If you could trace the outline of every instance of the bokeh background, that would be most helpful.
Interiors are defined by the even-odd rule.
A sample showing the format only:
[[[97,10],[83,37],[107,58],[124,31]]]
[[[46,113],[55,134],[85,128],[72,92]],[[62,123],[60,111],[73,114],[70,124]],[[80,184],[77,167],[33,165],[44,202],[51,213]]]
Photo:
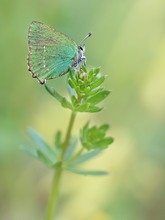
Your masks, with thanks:
[[[54,138],[55,131],[60,128],[65,131],[69,118],[69,111],[65,110],[45,91],[44,87],[38,84],[27,71],[27,32],[30,22],[34,20],[43,22],[65,33],[71,37],[78,43],[91,30],[94,35],[86,41],[86,54],[89,66],[101,66],[103,73],[107,75],[105,87],[112,90],[111,94],[103,104],[104,110],[97,114],[79,114],[73,131],[76,135],[79,129],[89,117],[92,124],[106,122],[112,125],[110,134],[115,138],[114,144],[99,157],[84,166],[87,167],[105,169],[113,173],[107,177],[86,177],[65,173],[62,181],[58,211],[56,220],[165,220],[165,177],[164,173],[165,163],[165,0],[86,0],[81,1],[67,0],[8,0],[10,1],[0,0],[0,111],[0,220],[38,220],[43,219],[46,204],[51,187],[52,177],[52,172],[37,161],[20,151],[20,146],[27,138],[26,132],[28,127],[32,127],[36,130],[51,144]],[[60,92],[66,96],[66,76],[48,82]]]

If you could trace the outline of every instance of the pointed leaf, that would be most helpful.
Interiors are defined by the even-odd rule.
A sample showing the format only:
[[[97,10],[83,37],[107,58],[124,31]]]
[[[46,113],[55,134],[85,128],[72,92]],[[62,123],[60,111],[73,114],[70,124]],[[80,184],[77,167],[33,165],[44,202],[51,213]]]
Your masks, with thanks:
[[[22,147],[21,145],[21,150],[22,150],[27,153],[31,156],[34,156],[32,157],[37,158],[38,157],[37,152],[36,150],[31,148],[31,147],[24,145]]]
[[[95,147],[95,148],[99,148],[103,149],[106,148],[113,142],[113,138],[111,137],[106,137],[108,138],[104,138],[104,139],[94,143]]]
[[[75,88],[76,86],[75,82],[73,80],[69,79],[68,78],[68,82],[71,88]]]
[[[105,91],[100,91],[102,92],[97,93],[88,99],[87,101],[91,103],[92,104],[97,104],[104,100],[109,94],[111,92],[107,90],[103,90]]]
[[[31,128],[27,130],[29,131],[28,132],[31,137],[35,142],[37,144],[37,148],[38,148],[46,155],[52,160],[53,160],[55,156],[54,153],[54,152],[42,138],[38,133]]]
[[[85,96],[87,97],[91,90],[91,87],[87,86],[84,90]]]
[[[46,83],[44,84],[47,91],[61,103],[63,98],[65,97],[62,97],[59,93],[54,90],[54,88],[50,88]]]
[[[72,165],[76,165],[82,163],[83,163],[98,155],[98,154],[102,152],[99,150],[94,150],[92,151],[91,151],[81,155],[72,162]]]
[[[67,109],[73,110],[73,108],[70,102],[65,98],[63,98],[61,102],[61,105],[65,108],[69,108]]]
[[[87,72],[86,66],[84,65],[80,68],[85,72]]]
[[[90,88],[93,89],[98,87],[104,82],[105,78],[105,76],[101,76],[101,77],[97,79],[92,83],[91,82]]]
[[[101,67],[98,67],[93,70],[96,75],[100,72]]]
[[[72,67],[71,69],[70,67],[69,72],[69,76],[74,82],[75,78],[75,72]]]
[[[55,135],[55,147],[60,148],[61,148],[61,143],[62,145],[61,138],[61,132],[62,131],[58,130]]]
[[[89,125],[89,120],[83,127],[80,131],[80,138],[81,142],[85,142],[86,141],[86,137]]]
[[[82,146],[88,150],[92,150],[90,149],[94,148],[92,143],[88,142],[82,142]]]
[[[75,96],[73,94],[71,97],[72,103],[74,107],[77,107],[79,104]]]
[[[55,165],[55,158],[54,161],[51,161],[43,152],[38,149],[37,152],[38,158],[49,167],[51,167],[54,163]]]
[[[88,73],[89,80],[90,79],[92,79],[94,74],[94,72],[92,68]]]
[[[99,112],[104,108],[96,107],[98,106],[89,105],[87,110],[84,112],[96,113],[94,112]]]
[[[73,167],[67,167],[66,169],[71,172],[82,175],[88,175],[97,176],[101,176],[110,174],[111,173],[107,171],[103,171],[91,170],[83,170]]]
[[[71,157],[77,145],[77,140],[78,142],[77,138],[72,138],[70,143],[69,144],[69,145],[65,154],[64,159],[65,162],[69,160]]]
[[[45,83],[45,87],[48,92],[60,102],[62,106],[71,110],[73,109],[71,104],[65,97],[61,96],[58,92],[53,89],[55,88],[51,88],[46,84]]]
[[[92,105],[89,105],[89,103],[85,103],[80,105],[76,108],[76,111],[83,112],[88,112],[93,113],[94,112],[98,112],[102,110],[102,108]]]
[[[68,83],[68,87],[67,85],[68,89],[70,98],[71,97],[75,95],[76,93],[75,94],[75,90],[76,89],[72,88],[71,87]]]
[[[104,88],[96,88],[98,89],[94,89],[90,91],[86,97],[87,98],[90,96],[88,95],[92,96],[104,90],[102,89]]]
[[[100,126],[99,129],[102,133],[106,133],[110,126],[109,124],[104,124]]]
[[[88,103],[84,103],[86,104],[82,104],[77,107],[76,106],[76,111],[82,112],[86,112],[88,108]]]

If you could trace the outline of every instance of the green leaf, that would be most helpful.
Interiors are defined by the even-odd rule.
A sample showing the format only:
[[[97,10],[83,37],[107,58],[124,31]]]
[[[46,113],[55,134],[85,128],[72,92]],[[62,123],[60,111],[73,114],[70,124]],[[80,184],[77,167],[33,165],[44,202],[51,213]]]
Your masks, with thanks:
[[[88,96],[89,92],[90,94],[91,89],[88,85],[84,90],[85,96]]]
[[[62,143],[61,138],[61,132],[62,131],[58,130],[55,135],[55,147],[60,148],[61,148]]]
[[[81,112],[88,112],[93,113],[94,112],[98,112],[102,110],[102,108],[92,105],[89,105],[89,103],[85,103],[80,105],[74,110]]]
[[[71,69],[70,67],[69,72],[69,77],[73,80],[75,80],[75,72],[72,67]]]
[[[66,170],[67,170],[74,173],[82,175],[88,175],[97,176],[101,176],[110,174],[111,173],[107,171],[103,171],[91,170],[83,170],[73,167],[67,167]]]
[[[50,88],[46,83],[44,84],[47,91],[55,98],[61,103],[63,98],[65,98],[59,94],[59,93],[54,90],[54,88]]]
[[[84,72],[87,72],[87,70],[84,64],[81,68]]]
[[[73,80],[69,79],[68,78],[68,82],[71,88],[75,88],[76,86],[75,82]]]
[[[54,161],[50,160],[43,152],[38,149],[37,152],[38,158],[49,167],[53,166],[55,163],[56,162],[54,158]]]
[[[37,152],[36,150],[31,148],[31,147],[24,145],[22,147],[21,145],[21,150],[22,150],[27,153],[31,156],[35,158],[37,158],[38,157]]]
[[[77,107],[79,103],[78,102],[75,96],[73,94],[71,97],[72,103],[74,107]]]
[[[104,90],[102,89],[104,88],[96,88],[98,89],[94,89],[90,91],[89,90],[88,96],[85,97],[89,98],[88,97],[96,94]]]
[[[52,167],[56,168],[58,166],[59,162],[60,161],[55,161],[55,159],[54,157],[54,161],[51,161],[43,152],[38,149],[37,150],[35,149],[30,148],[29,146],[24,145],[20,147],[22,148],[21,149],[27,153],[31,156],[35,157],[34,158],[38,159],[48,166],[48,167]]]
[[[86,104],[81,104],[76,107],[76,111],[82,112],[86,112],[86,111],[88,108],[88,103],[84,103]]]
[[[61,105],[65,108],[69,108],[67,109],[73,110],[73,108],[70,102],[65,98],[63,98],[61,102]]]
[[[104,124],[99,127],[100,132],[101,132],[105,134],[109,128],[110,127],[109,124]]]
[[[77,84],[75,88],[74,88],[77,94],[80,94],[81,90],[79,86]]]
[[[104,82],[105,78],[106,77],[102,76],[101,77],[97,79],[92,83],[91,82],[90,88],[93,89],[98,87]]]
[[[64,97],[62,96],[56,91],[52,88],[51,88],[46,84],[45,83],[45,87],[48,92],[55,98],[59,101],[64,108],[69,108],[67,109],[73,110],[71,103]]]
[[[69,160],[71,157],[77,145],[77,140],[78,142],[77,138],[72,138],[70,142],[64,157],[64,160],[65,162]]]
[[[81,129],[80,134],[80,140],[82,144],[82,146],[88,150],[97,149],[101,150],[106,148],[113,142],[113,138],[111,137],[105,137],[106,135],[107,129],[108,131],[109,126],[108,124],[104,124],[99,127],[94,126],[90,128],[89,127],[89,122],[84,125],[85,126]]]
[[[101,67],[98,67],[94,69],[93,72],[97,75],[100,71]]]
[[[95,150],[88,152],[81,155],[72,162],[72,165],[76,165],[82,163],[83,163],[91,159],[101,153],[103,151],[98,150]]]
[[[97,104],[104,100],[109,94],[111,92],[107,90],[104,90],[102,91],[98,93],[97,93],[91,97],[87,99],[88,102],[92,104]]]
[[[99,112],[104,108],[96,107],[98,106],[89,105],[87,110],[84,112],[96,113],[94,112]]]
[[[31,137],[37,145],[37,148],[41,149],[39,150],[42,151],[46,156],[47,154],[47,157],[51,159],[52,160],[53,160],[55,156],[54,153],[54,152],[42,138],[38,133],[31,128],[27,130],[29,131],[28,132]]]
[[[94,143],[95,147],[101,149],[99,148],[103,149],[107,148],[113,141],[113,138],[111,137],[106,137],[108,138],[104,138],[104,139]]]
[[[83,127],[80,131],[80,138],[81,142],[85,142],[86,141],[86,137],[89,125],[89,120]]]
[[[92,79],[94,74],[94,72],[92,68],[88,73],[89,80],[90,79]]]
[[[75,89],[70,87],[69,83],[68,86],[67,85],[68,89],[70,98],[71,97],[75,95],[76,93],[75,94]]]

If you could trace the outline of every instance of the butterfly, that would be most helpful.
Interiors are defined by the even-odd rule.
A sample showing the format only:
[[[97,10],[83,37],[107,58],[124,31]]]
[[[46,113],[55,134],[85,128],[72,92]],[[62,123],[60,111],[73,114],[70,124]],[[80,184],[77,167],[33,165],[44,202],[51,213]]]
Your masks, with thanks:
[[[75,41],[70,38],[66,35],[42,23],[37,21],[33,21],[30,25],[28,32],[28,69],[32,74],[32,78],[37,78],[40,83],[43,84],[45,83],[47,79],[52,79],[61,76],[65,74],[72,68],[77,71],[79,67],[80,67],[86,62],[86,58],[84,55],[85,49],[85,45],[82,46],[82,42],[92,35],[91,31],[82,41],[79,46],[75,43]]]

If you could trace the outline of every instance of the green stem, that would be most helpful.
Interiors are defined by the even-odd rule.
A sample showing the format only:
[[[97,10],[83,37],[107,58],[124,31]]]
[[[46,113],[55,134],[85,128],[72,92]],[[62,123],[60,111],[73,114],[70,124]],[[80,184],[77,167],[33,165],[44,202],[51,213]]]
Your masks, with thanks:
[[[61,159],[63,160],[65,153],[67,149],[69,143],[70,137],[74,122],[76,115],[76,113],[72,111],[72,112],[69,124],[66,135],[65,140],[63,144],[63,147]]]
[[[56,169],[56,171],[53,182],[53,186],[52,193],[51,193],[48,205],[47,214],[45,220],[53,220],[54,215],[56,210],[57,203],[59,191],[60,182],[62,174],[62,166],[60,166],[60,167]],[[72,112],[69,124],[66,135],[63,145],[62,153],[61,158],[62,161],[63,159],[68,146],[71,134],[71,133],[73,126],[76,114],[75,112]]]
[[[48,205],[47,214],[45,219],[48,220],[53,220],[54,215],[57,204],[57,202],[59,190],[60,181],[62,173],[62,169],[61,167],[56,171],[53,182],[53,186],[52,193],[51,193]]]
[[[83,151],[85,149],[82,147],[69,161],[67,165],[71,164],[74,160],[78,158]]]

